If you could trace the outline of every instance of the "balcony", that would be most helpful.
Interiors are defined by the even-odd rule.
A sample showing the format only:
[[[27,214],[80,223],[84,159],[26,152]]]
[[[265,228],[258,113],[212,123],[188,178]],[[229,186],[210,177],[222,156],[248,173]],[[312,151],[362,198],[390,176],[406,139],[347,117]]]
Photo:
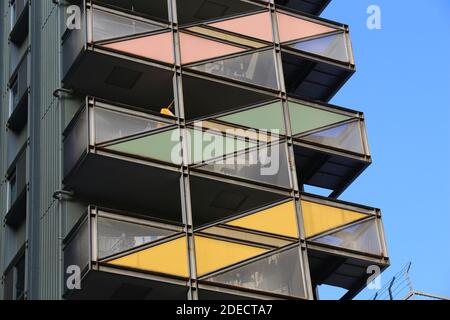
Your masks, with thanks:
[[[303,194],[301,198],[301,207],[308,250],[308,257],[313,286],[324,284],[343,288],[349,291],[342,298],[351,299],[366,286],[368,277],[372,274],[368,268],[376,266],[381,272],[390,265],[386,247],[380,210],[373,208],[337,201],[332,201],[326,198]]]
[[[144,109],[158,112],[172,103],[173,99],[173,60],[172,37],[167,24],[132,15],[106,8],[90,5],[82,7],[82,18],[81,29],[67,29],[63,37],[63,84],[65,88],[73,89],[80,93],[94,96],[132,105]],[[133,38],[143,34],[149,39],[144,47],[137,43],[128,43],[124,38]],[[150,57],[142,57],[142,50],[151,52]]]
[[[320,15],[322,12],[331,1],[332,0],[278,0],[274,0],[276,5],[281,7],[291,9],[296,11],[303,12],[313,15]]]
[[[9,36],[9,40],[16,45],[20,45],[24,41],[28,34],[29,22],[29,4],[28,0],[10,0],[11,20],[11,31]]]
[[[181,226],[133,217],[128,213],[102,209],[94,206],[89,206],[86,213],[65,239],[64,254],[64,267],[66,271],[74,267],[80,269],[82,278],[80,289],[76,290],[65,289],[65,298],[77,300],[82,299],[130,299],[134,300],[147,299],[187,299],[188,289],[187,285],[188,271],[187,243]],[[137,254],[141,254],[140,259],[132,258]]]
[[[300,184],[305,184],[330,190],[332,197],[337,197],[371,164],[371,160],[364,120],[364,115],[360,112],[329,105],[314,103],[303,100],[290,99],[288,103],[292,133],[294,140],[294,153],[297,170],[297,177]]]
[[[16,132],[20,132],[27,122],[28,116],[28,95],[29,91],[28,80],[28,54],[25,54],[22,58],[13,72],[8,85],[10,90],[9,113],[9,118],[7,122],[8,128]]]
[[[171,153],[179,143],[179,130],[172,118],[135,111],[87,97],[86,102],[64,132],[64,183],[67,190],[75,191],[76,196],[98,205],[105,205],[146,215],[151,214],[165,220],[181,222],[181,200],[179,184],[181,159]]]

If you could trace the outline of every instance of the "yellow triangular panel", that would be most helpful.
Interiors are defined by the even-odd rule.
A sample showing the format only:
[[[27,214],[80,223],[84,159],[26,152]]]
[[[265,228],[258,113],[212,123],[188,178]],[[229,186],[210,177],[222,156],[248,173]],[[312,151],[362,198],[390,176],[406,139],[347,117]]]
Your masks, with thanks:
[[[304,221],[305,232],[307,238],[314,236],[323,232],[328,231],[353,222],[361,219],[367,217],[367,215],[353,211],[338,208],[306,201],[302,201],[302,213]]]
[[[275,234],[294,238],[298,238],[298,230],[294,202],[290,201],[261,211],[245,217],[237,219],[227,223],[227,225]]]
[[[183,277],[189,277],[188,266],[187,246],[186,237],[180,238],[151,247],[108,262],[109,264],[143,270],[168,274]]]
[[[225,241],[199,236],[195,236],[195,247],[196,257],[197,275],[200,276],[226,267],[262,254],[268,251],[267,249]]]

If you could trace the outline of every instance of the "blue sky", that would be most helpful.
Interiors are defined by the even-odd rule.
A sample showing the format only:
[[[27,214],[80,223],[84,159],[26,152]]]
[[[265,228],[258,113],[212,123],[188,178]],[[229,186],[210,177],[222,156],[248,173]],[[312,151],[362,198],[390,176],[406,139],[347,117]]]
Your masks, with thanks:
[[[431,0],[427,1],[411,0],[333,0],[321,17],[349,24],[357,68],[357,72],[333,99],[332,103],[365,112],[373,163],[340,198],[350,201],[380,207],[382,211],[391,262],[391,266],[383,275],[382,282],[386,282],[409,261],[413,262],[411,274],[415,290],[450,296],[450,38],[450,0]],[[382,30],[369,30],[366,26],[367,15],[366,11],[369,5],[377,5],[381,8]],[[332,298],[336,292],[332,290],[323,290],[321,298]],[[367,290],[360,294],[359,298],[371,297],[374,293]]]

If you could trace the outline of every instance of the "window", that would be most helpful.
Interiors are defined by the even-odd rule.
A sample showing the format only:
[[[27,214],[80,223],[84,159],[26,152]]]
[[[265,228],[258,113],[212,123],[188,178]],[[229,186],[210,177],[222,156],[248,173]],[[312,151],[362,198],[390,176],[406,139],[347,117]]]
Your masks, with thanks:
[[[4,282],[4,300],[23,300],[25,297],[25,254],[22,254],[12,268],[11,268],[5,273]]]
[[[7,208],[10,209],[17,197],[17,182],[16,175],[14,172],[13,175],[9,178],[8,182],[8,196],[7,198],[8,200],[7,204]]]
[[[16,77],[13,81],[10,87],[9,109],[9,117],[12,114],[19,101],[18,88],[18,78]]]
[[[10,4],[11,15],[10,16],[10,29],[12,30],[14,27],[16,20],[16,1],[14,0],[12,0]]]

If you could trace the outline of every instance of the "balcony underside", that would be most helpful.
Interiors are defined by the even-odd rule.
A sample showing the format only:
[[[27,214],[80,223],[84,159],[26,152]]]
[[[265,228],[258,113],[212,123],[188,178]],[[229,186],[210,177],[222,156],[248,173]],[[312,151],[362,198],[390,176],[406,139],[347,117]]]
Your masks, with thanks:
[[[331,190],[333,191],[332,196],[335,197],[339,196],[371,163],[370,158],[355,157],[342,155],[331,152],[327,152],[325,149],[315,148],[312,146],[308,146],[297,143],[294,147],[295,160],[297,169],[297,175],[300,183]]]
[[[181,207],[180,184],[179,179],[180,175],[178,172],[115,158],[115,157],[89,153],[64,180],[66,189],[74,191],[76,196],[91,203],[108,208],[112,207],[119,210],[123,210],[143,215],[149,215],[160,219],[178,222],[182,222]]]
[[[370,275],[367,268],[374,265],[380,267],[381,272],[389,266],[386,260],[368,258],[363,260],[351,255],[342,254],[336,253],[336,250],[323,250],[308,248],[308,258],[310,269],[311,278],[314,285],[320,285],[324,284],[341,288],[348,290],[342,299],[351,299],[359,293],[367,284],[367,280]]]
[[[277,5],[286,7],[295,10],[308,13],[314,15],[320,15],[322,12],[331,1],[332,0],[274,0]]]
[[[330,100],[347,81],[355,71],[353,67],[349,66],[341,66],[337,64],[311,60],[293,52],[282,51],[282,57],[286,89],[289,95],[296,96],[300,98],[304,98],[326,102]]]
[[[95,96],[101,98],[157,112],[170,105],[173,100],[173,72],[169,69],[163,67],[159,67],[150,63],[144,63],[120,57],[106,51],[88,50],[81,53],[66,75],[63,81],[65,88],[72,89],[82,94]]]
[[[89,271],[82,280],[81,285],[82,290],[74,290],[67,293],[66,298],[72,300],[175,300],[183,300],[187,299],[188,287],[171,283],[148,279],[145,279],[129,275],[122,275],[119,270],[118,273],[114,273],[98,271]]]

